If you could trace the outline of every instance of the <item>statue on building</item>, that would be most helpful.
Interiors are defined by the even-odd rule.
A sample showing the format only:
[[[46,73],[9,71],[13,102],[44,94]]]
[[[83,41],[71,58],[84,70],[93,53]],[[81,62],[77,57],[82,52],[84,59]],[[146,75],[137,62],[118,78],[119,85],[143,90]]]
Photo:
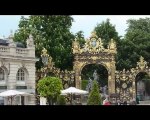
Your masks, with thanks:
[[[33,47],[34,46],[34,42],[33,37],[30,33],[29,37],[26,42],[27,42],[27,47]]]
[[[116,44],[114,40],[112,38],[109,44],[109,49],[116,49]]]
[[[16,45],[13,40],[13,31],[11,29],[10,34],[8,38],[9,42],[9,46],[14,47],[16,47]]]

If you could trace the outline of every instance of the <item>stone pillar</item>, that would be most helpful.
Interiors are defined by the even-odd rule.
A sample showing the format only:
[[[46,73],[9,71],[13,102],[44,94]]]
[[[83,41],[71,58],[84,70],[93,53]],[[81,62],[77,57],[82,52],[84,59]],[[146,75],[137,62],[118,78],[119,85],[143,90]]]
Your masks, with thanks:
[[[81,89],[81,76],[79,74],[79,70],[76,70],[75,73],[75,87]]]
[[[74,68],[73,69],[75,72],[75,87],[81,89],[81,79],[80,72],[81,66],[82,64],[78,61],[75,61],[74,64]],[[77,60],[77,58],[75,59]],[[77,57],[77,56],[76,55],[76,57]]]
[[[108,78],[109,92],[109,94],[115,93],[115,70],[116,72],[115,62],[113,60],[111,63],[111,69],[110,67],[111,70],[109,75]]]
[[[46,98],[44,97],[40,97],[40,105],[46,105]]]

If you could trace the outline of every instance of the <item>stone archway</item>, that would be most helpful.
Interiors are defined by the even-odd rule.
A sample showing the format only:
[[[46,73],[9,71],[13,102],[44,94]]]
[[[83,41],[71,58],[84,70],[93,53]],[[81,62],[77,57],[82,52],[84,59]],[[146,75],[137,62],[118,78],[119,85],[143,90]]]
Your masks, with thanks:
[[[83,48],[80,48],[79,42],[76,40],[74,41],[72,45],[73,49],[74,59],[74,64],[73,69],[75,73],[75,85],[77,88],[81,88],[81,73],[82,69],[85,65],[92,64],[100,64],[104,66],[108,71],[108,90],[109,94],[114,93],[115,93],[115,73],[116,69],[115,62],[115,54],[117,53],[116,50],[116,43],[115,43],[112,38],[109,44],[107,49],[106,50],[103,46],[103,43],[100,37],[99,39],[94,32],[93,32],[90,38],[86,40],[86,42]]]

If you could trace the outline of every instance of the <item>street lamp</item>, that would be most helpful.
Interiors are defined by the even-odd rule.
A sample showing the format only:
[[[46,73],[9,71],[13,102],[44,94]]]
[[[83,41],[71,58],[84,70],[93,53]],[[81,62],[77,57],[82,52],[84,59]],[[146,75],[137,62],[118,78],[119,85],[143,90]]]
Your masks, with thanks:
[[[48,64],[49,55],[47,54],[47,50],[45,48],[42,50],[41,59],[42,57],[42,62],[44,65],[45,68]]]
[[[44,65],[43,72],[46,74],[44,75],[46,78],[47,73],[48,72],[46,72],[49,60],[49,55],[47,54],[47,50],[45,48],[42,50],[41,59],[42,57],[42,62]]]

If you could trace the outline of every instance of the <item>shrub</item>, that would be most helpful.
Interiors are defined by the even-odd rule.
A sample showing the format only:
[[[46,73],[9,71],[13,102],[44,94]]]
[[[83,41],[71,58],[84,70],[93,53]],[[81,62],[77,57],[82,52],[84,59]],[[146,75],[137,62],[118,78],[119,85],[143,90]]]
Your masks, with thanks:
[[[82,85],[81,83],[82,87],[81,86],[82,90],[86,90],[86,86],[88,85],[88,80],[82,80]]]
[[[66,100],[64,96],[60,95],[59,95],[57,99],[57,104],[60,105],[66,105]]]
[[[98,85],[97,81],[94,80],[93,82],[93,86],[91,91],[89,95],[87,105],[101,105],[102,104],[101,99],[101,98]]]

